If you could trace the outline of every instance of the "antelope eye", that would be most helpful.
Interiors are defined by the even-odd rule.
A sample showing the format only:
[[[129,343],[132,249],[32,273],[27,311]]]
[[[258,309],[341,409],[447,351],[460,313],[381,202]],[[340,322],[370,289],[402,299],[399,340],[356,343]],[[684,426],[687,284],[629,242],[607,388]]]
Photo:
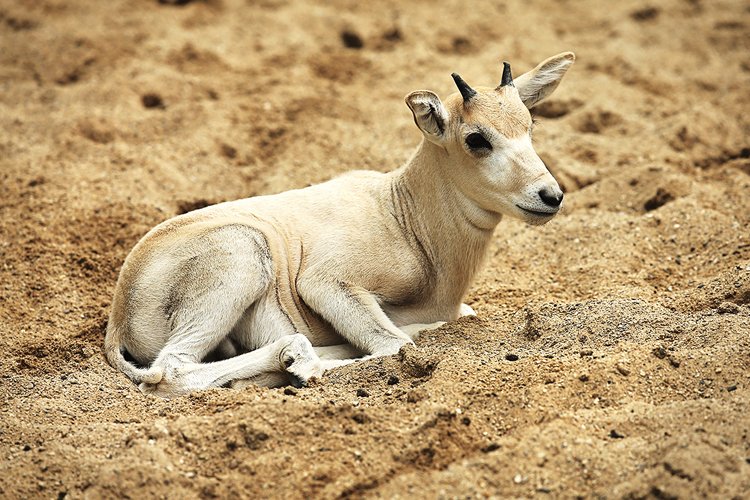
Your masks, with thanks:
[[[466,137],[465,141],[467,146],[471,149],[486,149],[491,150],[492,146],[482,134],[478,133],[471,133]]]

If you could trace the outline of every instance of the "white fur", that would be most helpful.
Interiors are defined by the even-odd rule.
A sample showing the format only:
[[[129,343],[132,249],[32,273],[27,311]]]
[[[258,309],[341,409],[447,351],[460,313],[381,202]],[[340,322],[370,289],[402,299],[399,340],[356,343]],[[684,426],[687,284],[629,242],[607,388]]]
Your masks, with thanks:
[[[573,55],[560,54],[516,80],[516,86],[480,89],[475,102],[465,102],[455,93],[444,104],[432,91],[418,91],[405,98],[425,139],[405,166],[391,173],[353,172],[317,186],[215,205],[171,219],[154,228],[135,247],[124,263],[117,285],[105,341],[106,358],[146,392],[168,397],[227,384],[237,388],[252,382],[273,387],[290,381],[298,386],[330,369],[359,359],[394,354],[425,329],[436,328],[461,316],[476,314],[462,300],[481,265],[496,225],[504,213],[537,224],[550,220],[558,210],[541,200],[540,191],[563,194],[533,149],[529,135],[531,120],[522,100],[527,93],[550,95]],[[480,129],[493,148],[479,153],[466,145],[466,136]],[[140,367],[124,358],[126,353],[133,358]]]

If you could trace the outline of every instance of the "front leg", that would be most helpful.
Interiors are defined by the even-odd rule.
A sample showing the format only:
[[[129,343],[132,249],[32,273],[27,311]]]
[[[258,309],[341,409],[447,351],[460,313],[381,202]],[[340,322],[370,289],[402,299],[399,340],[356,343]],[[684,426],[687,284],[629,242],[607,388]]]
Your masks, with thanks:
[[[332,325],[336,331],[355,347],[367,354],[375,356],[383,356],[397,353],[403,344],[412,343],[411,337],[398,328],[384,313],[373,294],[363,288],[344,281],[333,279],[312,271],[307,277],[301,276],[297,285],[299,295],[307,305]]]

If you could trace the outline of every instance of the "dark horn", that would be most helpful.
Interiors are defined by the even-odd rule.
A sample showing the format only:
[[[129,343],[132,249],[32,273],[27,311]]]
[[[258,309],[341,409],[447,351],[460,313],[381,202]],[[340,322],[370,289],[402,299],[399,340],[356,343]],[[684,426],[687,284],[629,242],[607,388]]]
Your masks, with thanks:
[[[514,86],[513,79],[511,72],[510,62],[503,62],[503,72],[500,87],[508,86],[506,85]]]
[[[452,73],[452,77],[458,88],[462,96],[465,103],[471,100],[478,93],[473,89],[456,73]]]

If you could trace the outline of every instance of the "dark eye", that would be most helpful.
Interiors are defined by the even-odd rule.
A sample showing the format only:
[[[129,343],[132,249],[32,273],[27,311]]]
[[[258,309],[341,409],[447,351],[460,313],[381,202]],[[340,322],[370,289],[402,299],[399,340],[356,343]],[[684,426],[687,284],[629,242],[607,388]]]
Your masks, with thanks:
[[[486,149],[491,150],[492,146],[486,138],[480,133],[471,133],[466,137],[465,141],[468,147],[472,149]]]

